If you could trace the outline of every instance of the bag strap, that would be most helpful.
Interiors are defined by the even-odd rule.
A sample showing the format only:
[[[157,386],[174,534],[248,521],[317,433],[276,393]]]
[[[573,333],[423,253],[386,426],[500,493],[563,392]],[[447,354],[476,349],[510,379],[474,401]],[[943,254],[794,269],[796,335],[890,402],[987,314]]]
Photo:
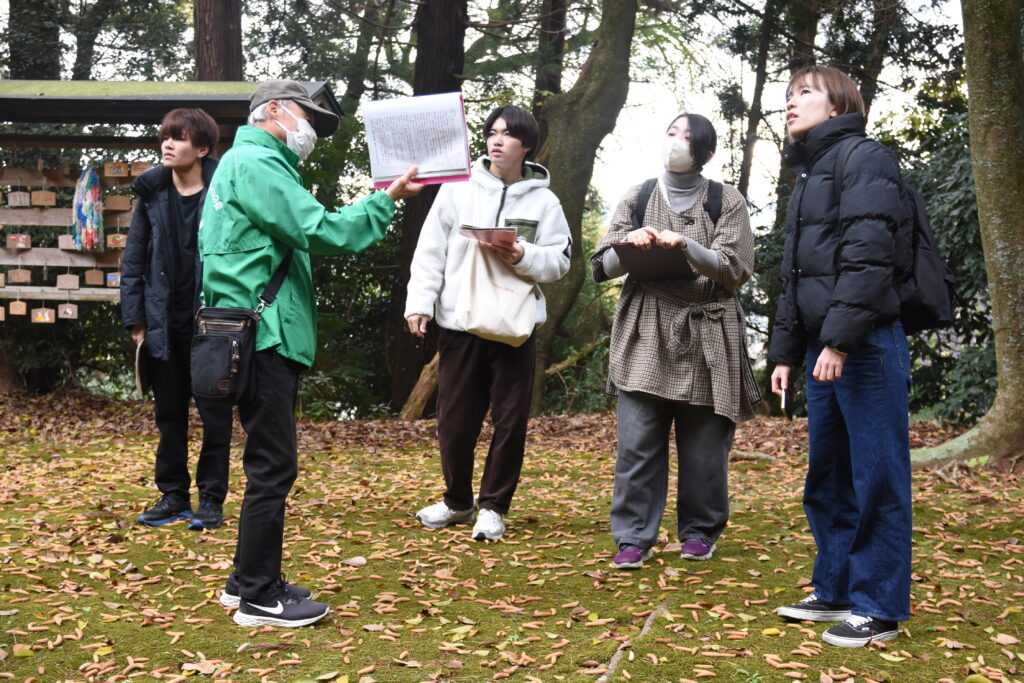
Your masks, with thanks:
[[[712,222],[713,226],[717,227],[717,223],[721,216],[723,205],[723,184],[713,180],[709,180],[706,200],[703,207]]]
[[[642,185],[637,200],[637,202],[631,214],[631,221],[634,229],[640,229],[643,225],[648,204],[657,182],[656,178],[647,179]]]
[[[870,140],[865,137],[859,137],[855,138],[848,138],[839,143],[839,148],[833,174],[833,188],[837,209],[841,200],[842,186],[842,180],[845,174],[845,169],[854,150],[861,144]]]
[[[289,247],[282,261],[276,270],[270,281],[264,290],[258,297],[260,303],[255,310],[257,313],[261,313],[265,306],[272,305],[287,274],[294,252],[294,248]]]

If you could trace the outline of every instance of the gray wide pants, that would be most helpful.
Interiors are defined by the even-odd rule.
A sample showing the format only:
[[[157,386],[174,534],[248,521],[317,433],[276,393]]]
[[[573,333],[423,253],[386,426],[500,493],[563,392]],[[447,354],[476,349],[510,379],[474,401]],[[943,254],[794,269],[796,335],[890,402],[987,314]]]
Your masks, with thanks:
[[[723,531],[729,516],[728,483],[728,459],[736,428],[732,420],[714,413],[712,408],[671,401],[643,393],[620,391],[618,396],[617,427],[618,445],[611,513],[611,531],[617,545],[630,544],[646,549],[655,545],[666,503],[669,475],[669,433],[674,422],[679,461],[679,472],[677,497],[678,537],[681,542],[695,537],[713,544]]]

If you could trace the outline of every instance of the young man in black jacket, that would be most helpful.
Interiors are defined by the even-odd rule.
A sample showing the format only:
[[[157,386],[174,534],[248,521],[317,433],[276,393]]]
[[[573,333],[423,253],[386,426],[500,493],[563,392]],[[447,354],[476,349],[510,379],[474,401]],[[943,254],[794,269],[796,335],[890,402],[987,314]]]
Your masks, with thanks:
[[[164,117],[160,131],[162,164],[144,173],[130,185],[138,197],[122,264],[121,299],[123,320],[137,345],[144,344],[142,351],[152,384],[155,404],[155,419],[161,436],[156,455],[155,482],[163,497],[138,517],[140,523],[157,526],[188,518],[192,529],[218,528],[223,520],[222,505],[227,492],[232,416],[232,403],[195,399],[203,424],[203,439],[196,474],[200,505],[193,514],[190,497],[191,482],[188,465],[188,423],[191,394],[190,348],[198,299],[197,276],[197,235],[203,204],[218,161],[210,156],[219,138],[216,121],[201,109],[174,109]]]

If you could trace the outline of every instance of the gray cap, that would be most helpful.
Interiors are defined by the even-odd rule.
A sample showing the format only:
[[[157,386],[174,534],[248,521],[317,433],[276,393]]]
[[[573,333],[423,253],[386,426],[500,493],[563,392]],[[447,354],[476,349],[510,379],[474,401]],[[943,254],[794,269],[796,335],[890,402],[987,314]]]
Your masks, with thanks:
[[[337,129],[340,121],[337,114],[314,103],[303,85],[293,80],[271,80],[261,83],[250,96],[250,112],[266,102],[285,99],[295,101],[305,109],[314,113],[313,127],[318,137],[323,138],[331,136]]]

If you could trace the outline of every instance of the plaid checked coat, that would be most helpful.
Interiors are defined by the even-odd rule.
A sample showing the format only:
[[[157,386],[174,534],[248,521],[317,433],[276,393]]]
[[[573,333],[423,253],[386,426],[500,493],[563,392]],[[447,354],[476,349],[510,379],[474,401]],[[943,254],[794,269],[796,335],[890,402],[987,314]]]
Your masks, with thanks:
[[[611,338],[608,389],[614,396],[620,390],[645,393],[669,400],[712,407],[715,413],[737,422],[754,417],[752,406],[762,399],[746,352],[744,315],[734,293],[749,279],[754,267],[753,237],[745,201],[736,189],[726,184],[723,189],[723,210],[716,227],[703,209],[709,181],[703,178],[698,201],[689,209],[680,213],[672,211],[658,185],[647,205],[644,226],[659,230],[669,229],[719,253],[719,280],[724,286],[700,274],[694,279],[636,281],[627,276],[617,306]],[[591,264],[596,278],[603,275],[602,256],[612,243],[623,242],[633,228],[630,217],[639,197],[640,184],[629,189],[615,210],[610,230],[600,242]]]

